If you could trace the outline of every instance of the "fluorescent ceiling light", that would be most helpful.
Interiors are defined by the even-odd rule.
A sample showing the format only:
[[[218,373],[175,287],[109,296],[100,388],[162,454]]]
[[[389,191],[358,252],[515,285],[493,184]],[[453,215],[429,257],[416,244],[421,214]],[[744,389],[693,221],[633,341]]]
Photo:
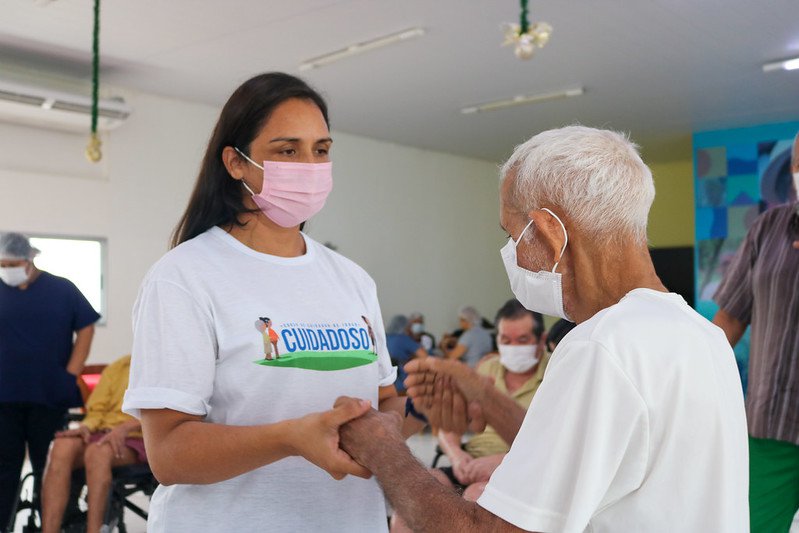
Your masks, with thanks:
[[[299,65],[299,70],[304,71],[321,67],[342,59],[373,50],[421,36],[425,34],[425,29],[416,27],[404,30],[399,32],[374,39],[354,44],[336,51],[309,59]]]
[[[777,70],[794,70],[799,69],[799,57],[765,64],[762,67],[764,72],[769,72]]]
[[[546,101],[577,96],[584,94],[584,87],[576,87],[559,91],[529,95],[519,95],[508,99],[500,100],[478,104],[462,108],[460,113],[469,114],[495,110],[515,106],[531,104]]]

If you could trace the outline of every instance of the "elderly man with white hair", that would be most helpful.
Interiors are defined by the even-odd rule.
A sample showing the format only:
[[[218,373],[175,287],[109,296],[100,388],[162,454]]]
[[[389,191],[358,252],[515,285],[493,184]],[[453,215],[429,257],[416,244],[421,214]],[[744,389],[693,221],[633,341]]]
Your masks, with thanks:
[[[558,344],[536,395],[527,413],[460,363],[430,358],[407,365],[409,391],[415,410],[425,412],[433,426],[464,430],[467,407],[474,427],[486,422],[513,445],[476,504],[464,501],[432,479],[412,457],[402,439],[396,420],[372,411],[341,429],[342,447],[376,475],[393,506],[414,531],[663,532],[748,532],[747,437],[741,384],[731,349],[722,331],[692,310],[680,296],[668,292],[656,275],[647,250],[645,222],[655,193],[651,173],[626,137],[614,132],[574,126],[540,133],[517,148],[502,170],[499,219],[511,238],[501,252],[514,294],[528,309],[569,319],[579,324]]]

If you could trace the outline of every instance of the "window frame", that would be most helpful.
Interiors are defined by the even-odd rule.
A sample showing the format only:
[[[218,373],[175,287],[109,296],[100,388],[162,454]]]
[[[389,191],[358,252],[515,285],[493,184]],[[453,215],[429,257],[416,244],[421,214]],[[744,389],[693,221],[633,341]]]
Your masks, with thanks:
[[[31,239],[45,239],[73,241],[94,241],[100,243],[100,309],[95,309],[100,315],[100,319],[94,324],[97,326],[107,326],[108,296],[107,280],[108,262],[108,238],[99,236],[77,235],[69,235],[53,233],[25,232],[19,232]],[[37,247],[32,242],[30,246]]]

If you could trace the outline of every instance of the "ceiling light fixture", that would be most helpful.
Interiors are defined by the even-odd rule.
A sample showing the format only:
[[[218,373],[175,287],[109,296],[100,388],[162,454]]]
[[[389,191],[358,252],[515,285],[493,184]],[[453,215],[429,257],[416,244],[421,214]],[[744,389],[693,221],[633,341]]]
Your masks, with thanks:
[[[380,37],[367,41],[357,43],[330,53],[315,57],[305,61],[299,65],[299,71],[305,71],[324,66],[339,60],[383,47],[401,42],[424,35],[426,31],[422,28],[417,27],[408,29],[392,34]]]
[[[547,101],[577,96],[584,94],[584,89],[582,86],[559,91],[529,95],[519,95],[512,98],[477,104],[462,108],[461,113],[466,114],[470,114],[501,109],[514,106],[525,105]]]
[[[552,26],[545,22],[541,22],[530,25],[528,18],[528,0],[521,0],[521,11],[519,24],[506,24],[505,35],[505,40],[502,46],[515,45],[514,53],[518,59],[530,59],[535,54],[536,48],[541,48],[546,45],[549,40],[553,30]]]
[[[764,72],[769,72],[777,70],[795,70],[799,69],[799,57],[785,60],[764,64],[762,68]]]

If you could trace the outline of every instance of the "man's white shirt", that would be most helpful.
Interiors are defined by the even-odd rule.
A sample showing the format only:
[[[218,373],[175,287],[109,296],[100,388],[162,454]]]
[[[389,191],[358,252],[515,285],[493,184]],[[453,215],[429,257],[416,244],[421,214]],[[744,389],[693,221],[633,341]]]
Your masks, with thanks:
[[[554,352],[543,380],[508,455],[493,475],[478,504],[521,529],[543,532],[749,532],[748,493],[748,442],[742,389],[732,349],[722,331],[691,309],[680,296],[637,288],[615,305],[600,312],[568,334]]]

